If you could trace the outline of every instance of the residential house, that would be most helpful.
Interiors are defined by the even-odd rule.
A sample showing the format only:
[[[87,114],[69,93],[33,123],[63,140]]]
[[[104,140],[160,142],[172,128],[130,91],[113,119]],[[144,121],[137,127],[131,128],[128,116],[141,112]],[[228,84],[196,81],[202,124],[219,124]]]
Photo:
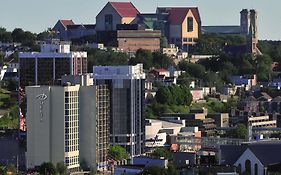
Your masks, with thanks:
[[[74,20],[58,20],[58,21],[55,25],[52,30],[58,35],[59,39],[67,41],[65,40],[69,40],[67,32],[67,27],[71,25],[72,25],[76,24],[72,21]]]
[[[245,88],[245,90],[249,90],[250,89],[254,86],[256,86],[257,82],[257,78],[255,74],[251,75],[237,76],[232,76],[231,75],[230,80],[234,86],[241,87]]]
[[[185,51],[189,51],[195,43],[195,41],[199,36],[201,32],[201,20],[198,8],[196,7],[158,7],[156,13],[159,14],[169,14],[167,19],[169,27],[169,34],[168,38],[169,42],[174,44],[181,49]]]
[[[139,13],[139,12],[135,6],[130,2],[108,2],[98,14],[96,17],[96,31],[116,31],[116,25],[119,24],[130,24],[136,17]]]
[[[58,21],[55,25],[52,30],[56,33],[57,36],[60,40],[69,41],[73,39],[77,39],[86,36],[93,35],[96,33],[94,24],[76,24],[72,21],[74,20],[58,20]]]

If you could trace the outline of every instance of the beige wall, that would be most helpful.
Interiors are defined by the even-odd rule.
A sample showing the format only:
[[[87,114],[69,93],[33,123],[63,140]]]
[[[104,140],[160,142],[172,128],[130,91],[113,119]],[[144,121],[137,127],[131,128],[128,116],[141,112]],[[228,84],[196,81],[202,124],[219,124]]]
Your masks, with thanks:
[[[189,11],[186,17],[183,22],[182,27],[182,38],[198,38],[199,35],[198,30],[199,32],[198,27],[199,27],[197,22],[192,12],[190,11]],[[192,32],[188,32],[187,29],[187,18],[189,17],[193,17],[193,30]],[[191,44],[192,43],[186,42],[187,44]]]
[[[123,17],[125,18],[121,18],[122,25],[123,24],[130,24],[132,22],[134,22],[132,21],[136,18],[134,17]]]
[[[155,51],[160,50],[160,39],[158,38],[125,38],[122,38],[118,39],[118,47],[119,49],[123,49],[125,51],[136,51],[141,48],[146,50]]]
[[[200,27],[195,18],[192,12],[190,11],[189,11],[186,16],[182,24],[180,25],[170,25],[170,41],[173,38],[180,38],[183,45],[184,44],[194,44],[194,39],[198,38],[199,34],[199,27]],[[187,18],[189,17],[193,17],[193,30],[192,32],[188,32],[187,29]],[[185,42],[184,43],[183,38],[193,38],[193,42]]]

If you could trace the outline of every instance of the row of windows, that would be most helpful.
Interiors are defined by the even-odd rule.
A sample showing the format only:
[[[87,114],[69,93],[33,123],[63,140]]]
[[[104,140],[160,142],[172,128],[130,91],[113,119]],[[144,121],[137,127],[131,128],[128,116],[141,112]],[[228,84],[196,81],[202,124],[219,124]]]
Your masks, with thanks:
[[[72,122],[78,122],[78,114],[74,115],[66,115],[65,118],[66,123],[67,122],[71,121]]]
[[[79,163],[79,156],[76,156],[72,157],[66,157],[65,160],[66,166],[69,166],[74,165]]]
[[[77,142],[79,142],[78,139],[79,138],[71,140],[66,140],[65,143],[65,147],[78,146],[79,143]]]
[[[69,92],[65,92],[65,97],[70,97],[68,96],[72,97],[76,96],[77,98],[78,94],[78,91],[67,91]]]
[[[74,109],[74,108],[78,109],[79,105],[78,102],[75,102],[71,103],[65,103],[65,109]]]
[[[70,97],[65,97],[65,101],[66,105],[68,103],[78,103],[78,96],[74,96],[76,97],[72,97],[68,98]]]
[[[193,38],[181,38],[183,39],[179,38],[171,38],[171,42],[173,43],[180,42],[193,42]]]
[[[72,134],[67,134],[65,135],[65,139],[69,141],[70,140],[79,138],[78,137],[78,133],[70,133]]]
[[[65,114],[66,116],[70,115],[75,116],[73,115],[78,115],[78,107],[77,109],[65,110]]]
[[[72,128],[65,128],[65,133],[74,133],[74,132],[78,133],[79,131],[78,132],[78,127],[74,127]]]
[[[79,125],[78,122],[65,122],[65,126],[66,128],[71,127],[77,127]]]

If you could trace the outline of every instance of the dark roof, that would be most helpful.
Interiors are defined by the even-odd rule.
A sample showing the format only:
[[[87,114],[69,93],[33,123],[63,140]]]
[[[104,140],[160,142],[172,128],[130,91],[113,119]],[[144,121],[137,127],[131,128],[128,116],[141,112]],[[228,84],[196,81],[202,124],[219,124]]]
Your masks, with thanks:
[[[221,150],[221,164],[226,165],[233,165],[244,152],[247,148],[247,145],[222,145],[220,146]]]
[[[87,29],[95,29],[96,25],[94,24],[84,24],[83,26]]]
[[[84,25],[79,24],[76,24],[74,25],[69,25],[68,24],[67,29],[76,29]]]
[[[134,5],[130,2],[109,2],[111,5],[121,17],[136,17],[139,12]]]
[[[202,26],[202,33],[208,33],[223,34],[240,34],[240,26]]]
[[[281,142],[279,141],[275,141],[277,142],[270,142],[251,144],[250,143],[249,148],[256,156],[261,162],[264,165],[271,165],[276,164],[281,162]]]
[[[169,18],[168,19],[171,25],[177,25],[182,24],[188,12],[191,10],[191,11],[193,14],[197,23],[201,24],[201,20],[199,11],[197,7],[159,7],[158,6],[157,11],[170,13],[169,14]]]
[[[246,150],[248,148],[252,151],[255,156],[259,159],[262,164],[266,166],[276,164],[281,162],[281,142],[279,141],[259,141],[261,142],[245,143],[241,145],[223,145],[219,148],[221,148],[221,156],[222,164],[226,165],[227,164],[233,165]]]

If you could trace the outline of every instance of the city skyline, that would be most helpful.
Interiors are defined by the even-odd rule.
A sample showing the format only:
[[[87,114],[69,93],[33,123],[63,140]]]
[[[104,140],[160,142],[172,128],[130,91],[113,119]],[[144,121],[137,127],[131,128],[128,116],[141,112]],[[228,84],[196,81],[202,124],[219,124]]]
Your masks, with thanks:
[[[281,24],[275,21],[281,16],[278,12],[278,8],[281,4],[281,2],[255,0],[238,0],[234,1],[216,0],[210,2],[202,0],[193,0],[187,1],[177,0],[173,1],[163,0],[156,0],[152,2],[148,0],[133,0],[131,1],[141,13],[149,13],[154,12],[158,6],[197,6],[199,9],[201,17],[202,25],[239,25],[240,15],[240,11],[245,8],[250,9],[256,9],[258,13],[258,25],[259,39],[276,40],[281,40],[280,30]],[[84,0],[84,2],[62,0],[60,1],[49,0],[47,4],[44,4],[44,8],[42,8],[42,4],[35,0],[21,1],[12,0],[3,2],[3,7],[13,7],[13,13],[12,14],[10,8],[4,8],[0,13],[1,27],[4,27],[11,31],[15,28],[22,28],[29,31],[39,33],[54,25],[59,19],[72,19],[75,23],[80,24],[95,23],[95,17],[108,1],[106,0],[100,0],[97,2],[88,0]],[[125,0],[117,0],[123,2],[128,2]]]

